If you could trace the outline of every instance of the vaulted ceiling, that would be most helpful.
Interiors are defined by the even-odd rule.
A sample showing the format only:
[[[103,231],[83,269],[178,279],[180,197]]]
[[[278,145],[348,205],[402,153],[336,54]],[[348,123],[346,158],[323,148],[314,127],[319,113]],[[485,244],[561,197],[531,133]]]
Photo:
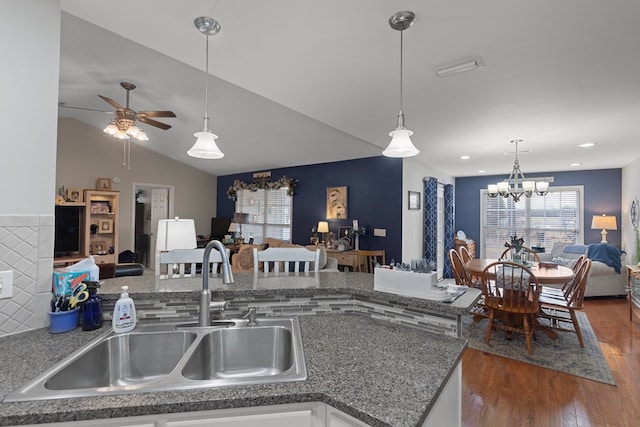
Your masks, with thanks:
[[[167,131],[145,126],[149,139],[141,145],[216,175],[374,156],[380,155],[390,140],[388,133],[396,127],[399,104],[400,33],[391,29],[387,19],[398,10],[412,10],[418,19],[404,34],[404,109],[407,127],[414,131],[413,142],[420,149],[419,160],[453,176],[509,173],[513,160],[513,139],[522,139],[520,162],[524,172],[623,167],[640,155],[640,55],[637,44],[640,39],[640,2],[617,0],[540,0],[536,1],[486,0],[476,2],[360,0],[217,0],[112,0],[106,1],[62,0],[60,100],[64,105],[109,111],[113,109],[96,95],[100,94],[125,104],[125,92],[118,83],[129,80],[139,86],[131,92],[130,105],[135,110],[173,110],[178,118],[160,120],[173,126]],[[219,136],[218,145],[226,156],[220,160],[198,160],[186,156],[204,122],[205,38],[192,23],[197,16],[211,16],[221,24],[221,32],[209,39],[209,102],[210,128]],[[480,55],[485,67],[446,77],[437,77],[434,69]],[[72,117],[102,129],[112,116],[100,112],[59,108],[60,117]],[[578,148],[578,144],[596,142],[592,148]]]

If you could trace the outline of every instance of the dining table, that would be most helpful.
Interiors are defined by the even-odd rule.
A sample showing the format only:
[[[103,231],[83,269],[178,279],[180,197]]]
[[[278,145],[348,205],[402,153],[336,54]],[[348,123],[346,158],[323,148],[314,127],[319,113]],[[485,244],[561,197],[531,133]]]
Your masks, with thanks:
[[[558,265],[547,267],[541,266],[537,263],[533,263],[531,266],[527,266],[538,280],[538,283],[542,285],[562,285],[569,281],[573,278],[574,274],[572,269],[564,266]],[[497,259],[472,259],[464,264],[464,267],[471,276],[481,277],[486,267],[495,262],[500,261]]]
[[[547,264],[540,265],[539,263],[533,263],[527,266],[537,279],[540,285],[555,285],[559,288],[574,277],[574,273],[572,269],[564,266],[558,265],[551,266]],[[465,263],[464,266],[470,276],[481,278],[486,267],[501,260],[497,259],[472,259]],[[553,340],[558,338],[557,332],[550,327],[542,324],[537,319],[536,326]]]

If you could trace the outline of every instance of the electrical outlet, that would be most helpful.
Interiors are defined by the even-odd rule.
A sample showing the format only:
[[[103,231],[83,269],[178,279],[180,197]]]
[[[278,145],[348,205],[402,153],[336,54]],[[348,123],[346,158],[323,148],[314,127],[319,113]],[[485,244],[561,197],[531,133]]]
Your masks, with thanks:
[[[0,299],[7,298],[11,298],[13,295],[13,270],[7,271],[0,271]]]

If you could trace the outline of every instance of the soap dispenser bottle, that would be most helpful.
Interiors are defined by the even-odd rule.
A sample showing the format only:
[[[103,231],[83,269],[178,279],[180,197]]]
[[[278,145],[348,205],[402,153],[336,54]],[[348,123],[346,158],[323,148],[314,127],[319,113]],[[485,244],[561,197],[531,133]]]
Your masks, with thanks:
[[[115,304],[112,320],[112,328],[115,333],[131,332],[136,326],[136,316],[135,305],[133,301],[129,296],[127,291],[129,286],[122,286],[122,292],[120,297]]]

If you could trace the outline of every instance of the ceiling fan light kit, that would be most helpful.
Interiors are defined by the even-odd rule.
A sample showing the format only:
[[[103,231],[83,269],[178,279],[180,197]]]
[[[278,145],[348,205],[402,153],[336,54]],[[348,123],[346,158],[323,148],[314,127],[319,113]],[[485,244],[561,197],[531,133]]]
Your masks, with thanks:
[[[203,130],[194,134],[197,139],[194,145],[187,152],[188,156],[204,159],[219,159],[224,157],[224,153],[219,149],[216,143],[218,136],[210,131],[208,127],[209,116],[208,113],[208,79],[209,73],[208,69],[209,63],[209,36],[217,34],[221,28],[218,22],[209,17],[199,17],[194,20],[194,24],[199,31],[206,36],[206,51],[205,60],[206,64],[205,81],[205,112]]]
[[[143,129],[135,125],[136,121],[142,122],[164,130],[171,128],[171,126],[149,118],[152,117],[177,117],[172,111],[144,111],[136,112],[129,107],[129,102],[130,92],[136,88],[135,84],[128,82],[121,82],[120,84],[126,91],[126,107],[109,98],[99,95],[98,96],[117,110],[114,113],[115,117],[111,120],[103,130],[105,133],[109,134],[118,139],[125,139],[132,137],[144,142],[149,139]]]
[[[416,155],[420,152],[413,144],[410,137],[414,133],[405,127],[403,107],[403,31],[413,25],[415,21],[415,14],[410,11],[398,11],[390,17],[388,22],[392,29],[400,31],[400,111],[398,117],[398,124],[397,128],[388,134],[393,138],[383,153],[384,156],[398,158],[411,157]]]

